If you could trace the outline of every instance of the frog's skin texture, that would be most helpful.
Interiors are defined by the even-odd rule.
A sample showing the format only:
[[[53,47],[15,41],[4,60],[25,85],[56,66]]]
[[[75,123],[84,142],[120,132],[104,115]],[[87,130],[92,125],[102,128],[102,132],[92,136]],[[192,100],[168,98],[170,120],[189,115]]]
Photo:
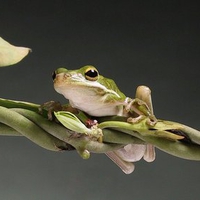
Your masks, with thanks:
[[[69,100],[70,105],[75,108],[79,109],[91,116],[101,117],[104,116],[112,116],[114,115],[130,117],[129,120],[130,123],[136,123],[143,116],[149,116],[149,118],[154,120],[153,109],[151,99],[151,92],[149,88],[145,86],[141,86],[137,88],[135,100],[125,96],[119,89],[113,80],[105,77],[99,74],[98,70],[94,66],[88,65],[76,70],[68,70],[65,68],[59,68],[54,72],[53,76],[54,86],[55,90]],[[108,152],[107,155],[115,162],[120,166],[125,173],[131,173],[134,169],[134,167],[124,167],[125,163],[136,161],[144,157],[145,160],[149,161],[153,161],[155,158],[155,153],[153,145],[135,145],[131,144],[123,148],[123,150],[119,150],[114,152]],[[128,152],[132,152],[133,156],[132,159],[130,154],[127,161],[127,157],[130,153]],[[141,152],[133,154],[133,150],[135,152]],[[137,117],[132,117],[136,115]],[[156,122],[155,120],[152,124]]]

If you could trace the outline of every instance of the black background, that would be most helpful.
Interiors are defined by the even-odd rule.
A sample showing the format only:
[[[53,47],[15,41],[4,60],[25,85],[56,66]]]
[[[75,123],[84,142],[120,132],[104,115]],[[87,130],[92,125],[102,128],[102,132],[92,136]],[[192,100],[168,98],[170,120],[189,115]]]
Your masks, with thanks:
[[[128,96],[133,97],[137,86],[143,84],[147,85],[152,89],[152,93],[155,113],[158,118],[181,122],[197,129],[200,129],[199,116],[200,109],[199,104],[200,91],[199,87],[200,43],[200,18],[198,1],[88,1],[80,1],[76,0],[70,1],[22,1],[18,0],[12,1],[7,0],[0,4],[0,36],[14,45],[26,46],[32,48],[33,52],[17,65],[0,69],[0,87],[1,97],[6,98],[41,103],[51,100],[58,100],[65,102],[64,98],[54,91],[51,78],[52,71],[61,66],[71,69],[75,69],[87,64],[95,65],[101,74],[115,80],[121,90]],[[114,199],[118,200],[125,199],[145,199],[164,200],[174,199],[179,200],[198,199],[200,195],[199,187],[200,181],[200,162],[182,160],[157,150],[157,159],[150,164],[143,161],[136,163],[136,171],[130,175],[123,174],[105,155],[93,154],[89,160],[82,160],[76,152],[69,152],[61,153],[49,152],[35,145],[25,138],[19,137],[2,137],[0,139],[0,199],[30,200],[49,199],[85,199],[90,200]]]

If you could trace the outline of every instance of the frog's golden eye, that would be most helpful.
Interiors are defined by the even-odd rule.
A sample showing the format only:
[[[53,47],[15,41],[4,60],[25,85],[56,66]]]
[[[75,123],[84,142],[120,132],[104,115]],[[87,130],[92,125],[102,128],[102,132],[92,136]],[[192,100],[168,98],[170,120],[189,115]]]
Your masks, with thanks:
[[[99,74],[96,68],[92,67],[88,67],[85,72],[85,78],[90,81],[96,81],[98,78]]]

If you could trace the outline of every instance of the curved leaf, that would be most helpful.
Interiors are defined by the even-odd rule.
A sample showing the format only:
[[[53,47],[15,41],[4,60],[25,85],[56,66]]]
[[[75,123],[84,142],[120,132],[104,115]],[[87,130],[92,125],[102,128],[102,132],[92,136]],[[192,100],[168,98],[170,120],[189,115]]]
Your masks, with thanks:
[[[17,63],[21,61],[31,50],[30,48],[22,47],[20,47],[14,46],[9,43],[2,38],[0,36],[0,67],[2,67],[12,65]]]

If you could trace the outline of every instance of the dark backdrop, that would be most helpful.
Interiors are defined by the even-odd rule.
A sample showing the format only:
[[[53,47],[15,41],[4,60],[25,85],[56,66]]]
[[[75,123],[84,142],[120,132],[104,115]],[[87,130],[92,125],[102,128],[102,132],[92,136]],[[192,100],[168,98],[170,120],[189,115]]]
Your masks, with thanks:
[[[184,123],[198,129],[200,128],[199,117],[200,108],[199,103],[200,91],[199,87],[200,43],[200,17],[198,5],[195,1],[82,1],[75,0],[71,1],[22,1],[18,0],[12,1],[2,1],[0,7],[0,36],[13,44],[31,47],[33,52],[17,65],[0,69],[0,87],[1,97],[12,99],[30,101],[37,103],[41,103],[51,100],[58,100],[65,102],[64,98],[54,91],[51,78],[52,71],[60,66],[75,69],[87,64],[93,64],[98,68],[100,73],[115,80],[122,91],[129,96],[134,96],[135,88],[142,84],[148,85],[152,90],[155,113],[157,117]],[[125,175],[104,155],[92,154],[91,158],[86,161],[81,159],[76,152],[55,153],[46,151],[24,138],[6,137],[0,137],[0,199],[30,200],[77,199],[97,200],[108,199],[132,199],[143,200],[147,199],[162,200],[177,199],[175,200],[199,199],[200,193],[199,189],[200,181],[200,162],[182,160],[157,150],[157,159],[151,164],[142,161],[136,164],[136,171],[130,175]]]

